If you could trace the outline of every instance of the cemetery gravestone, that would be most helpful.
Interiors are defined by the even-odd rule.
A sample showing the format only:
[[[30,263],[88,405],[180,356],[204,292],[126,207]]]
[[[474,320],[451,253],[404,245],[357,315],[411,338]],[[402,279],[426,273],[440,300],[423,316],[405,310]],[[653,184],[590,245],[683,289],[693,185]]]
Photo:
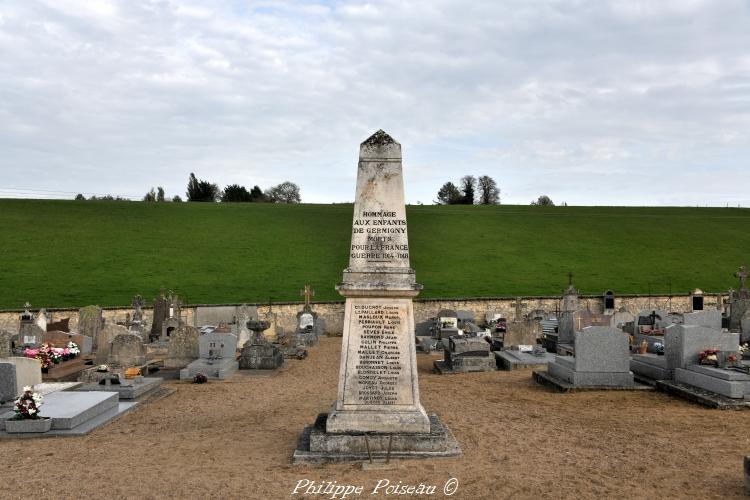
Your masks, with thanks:
[[[237,346],[241,349],[252,336],[251,332],[247,326],[248,322],[252,320],[258,320],[257,308],[248,306],[245,304],[239,307],[237,319],[237,329],[236,333],[238,340]]]
[[[162,335],[163,322],[168,318],[168,304],[165,295],[165,289],[161,287],[160,296],[154,299],[153,308],[153,317],[149,339],[152,342],[158,341]]]
[[[108,363],[126,368],[143,366],[146,362],[146,354],[142,339],[140,336],[134,333],[120,333],[112,339]]]
[[[270,343],[263,335],[263,331],[269,328],[269,322],[265,321],[260,321],[252,320],[247,323],[247,327],[253,332],[253,336],[243,347],[240,353],[239,362],[239,369],[264,370],[273,370],[279,368],[283,363],[283,353],[278,347]]]
[[[11,363],[0,362],[0,404],[1,404],[7,401],[11,401],[18,396],[17,389],[15,365]]]
[[[183,324],[173,331],[170,337],[167,357],[164,362],[165,368],[183,368],[198,358],[199,354],[199,329]]]
[[[30,305],[27,301],[25,305],[25,310],[21,315],[19,319],[19,331],[18,338],[16,342],[16,347],[26,346],[31,347],[38,347],[43,341],[43,336],[44,330],[37,325],[34,315],[29,310]]]
[[[99,306],[92,305],[79,309],[78,333],[92,338],[92,349],[97,350],[101,347],[99,341],[99,334],[104,326],[104,321],[102,315],[102,310]]]
[[[309,444],[301,446],[295,453],[296,463],[314,458],[318,460],[352,460],[366,457],[366,449],[376,453],[390,450],[397,456],[420,456],[429,441],[433,456],[460,454],[456,442],[435,416],[428,417],[420,402],[417,374],[412,300],[421,289],[410,266],[401,159],[401,145],[381,130],[361,144],[348,268],[344,269],[343,280],[335,287],[346,300],[337,400],[331,411],[321,417],[309,431]]]
[[[199,359],[189,364],[187,367],[180,371],[180,380],[192,379],[199,372],[205,374],[208,378],[222,379],[226,378],[238,369],[239,365],[235,358],[237,345],[237,337],[229,332],[229,334],[214,332],[202,334],[199,338]]]
[[[6,398],[9,391],[14,392],[14,395],[6,400],[13,399],[22,394],[24,386],[34,386],[42,383],[41,365],[38,360],[24,357],[9,357],[7,358],[0,358],[0,365],[13,365],[13,376],[9,375],[15,382],[15,389],[10,385],[11,381],[3,382],[0,381],[0,386],[4,387],[2,390]],[[11,370],[6,367],[0,373],[10,374]]]
[[[533,346],[537,344],[537,334],[532,324],[525,322],[514,323],[509,324],[503,337],[503,349],[511,349],[520,345],[529,345]]]
[[[473,372],[494,370],[496,364],[494,356],[490,351],[490,344],[483,339],[478,337],[454,336],[449,338],[448,346],[444,351],[444,360],[438,360],[434,361],[434,368],[439,374]]]
[[[5,358],[11,356],[11,340],[12,334],[9,332],[4,330],[0,330],[0,358]]]
[[[97,364],[105,364],[109,358],[111,346],[112,342],[116,336],[129,333],[127,327],[120,325],[108,323],[104,325],[98,333],[99,345],[95,352],[95,359]]]
[[[557,356],[554,362],[548,365],[547,378],[577,387],[634,387],[633,374],[630,370],[630,356],[627,335],[620,330],[610,327],[592,326],[575,333],[575,356]],[[539,382],[539,372],[535,372],[535,379]]]

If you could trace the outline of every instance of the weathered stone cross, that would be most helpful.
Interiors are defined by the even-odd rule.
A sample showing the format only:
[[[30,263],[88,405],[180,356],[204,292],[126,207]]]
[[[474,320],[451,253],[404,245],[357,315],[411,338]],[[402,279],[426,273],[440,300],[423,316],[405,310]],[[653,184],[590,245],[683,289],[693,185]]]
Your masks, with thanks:
[[[520,322],[522,319],[522,315],[523,315],[522,311],[525,306],[524,305],[521,300],[521,297],[517,297],[514,303],[513,304],[515,307],[515,322]]]
[[[747,278],[749,276],[746,266],[740,266],[739,271],[733,275],[740,280],[739,293],[739,298],[748,298]]]
[[[304,289],[300,291],[300,295],[305,297],[305,306],[309,307],[310,303],[311,297],[315,295],[315,294],[314,290],[312,290],[309,284],[305,284],[305,285]]]

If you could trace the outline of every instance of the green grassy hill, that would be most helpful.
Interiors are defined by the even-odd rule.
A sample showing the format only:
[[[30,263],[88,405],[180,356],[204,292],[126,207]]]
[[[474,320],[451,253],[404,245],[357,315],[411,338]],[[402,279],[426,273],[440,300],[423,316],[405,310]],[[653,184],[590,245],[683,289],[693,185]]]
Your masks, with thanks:
[[[141,293],[149,302],[162,285],[174,290],[190,303],[253,302],[297,300],[303,283],[312,283],[318,301],[340,298],[333,288],[347,264],[352,205],[300,205],[45,201],[41,200],[0,200],[0,308],[19,308],[27,299],[36,307],[128,304],[132,295]],[[668,292],[670,279],[673,293],[686,293],[696,286],[708,291],[725,290],[738,282],[731,276],[740,264],[750,264],[750,209],[698,208],[547,207],[519,206],[411,206],[407,208],[412,264],[424,289],[421,297],[556,295],[567,283],[567,271],[575,272],[575,282],[582,293],[598,294],[611,287],[618,293]]]

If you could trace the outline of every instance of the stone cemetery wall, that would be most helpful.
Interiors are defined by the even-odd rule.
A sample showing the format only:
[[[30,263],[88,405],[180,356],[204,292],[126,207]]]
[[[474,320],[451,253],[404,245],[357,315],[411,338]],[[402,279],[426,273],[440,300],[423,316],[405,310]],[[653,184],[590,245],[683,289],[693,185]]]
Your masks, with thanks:
[[[500,313],[510,321],[515,317],[515,297],[498,298],[415,299],[414,304],[415,323],[419,323],[435,316],[440,309],[466,310],[474,313],[475,324],[483,324],[486,312],[493,311]],[[272,325],[265,333],[267,337],[272,338],[276,332],[293,333],[296,329],[298,312],[302,310],[303,305],[297,302],[273,304],[270,310],[268,305],[257,305],[259,319],[269,321]],[[647,309],[669,309],[670,300],[669,296],[617,296],[615,300],[616,311],[623,307],[627,312],[634,314]],[[313,303],[313,309],[325,322],[325,333],[331,335],[339,335],[343,332],[344,302]],[[562,299],[558,297],[522,297],[523,313],[537,309],[542,309],[553,312]],[[240,304],[182,306],[182,319],[189,325],[195,325],[197,308],[204,310],[215,306],[223,312]],[[125,321],[127,314],[132,314],[132,307],[107,308],[102,311],[106,326]],[[18,331],[20,310],[0,312],[0,330],[6,330],[14,333]],[[62,310],[48,310],[47,314],[51,321],[58,321],[66,317],[70,318],[70,330],[77,333],[78,309]],[[600,314],[604,312],[604,302],[602,296],[581,296],[579,303],[580,308],[589,308],[591,312]],[[678,312],[691,312],[690,295],[671,296],[671,310]],[[715,309],[718,295],[705,295],[704,310]],[[153,315],[152,308],[143,308],[144,322],[150,325]],[[724,302],[728,302],[728,295],[723,295]]]

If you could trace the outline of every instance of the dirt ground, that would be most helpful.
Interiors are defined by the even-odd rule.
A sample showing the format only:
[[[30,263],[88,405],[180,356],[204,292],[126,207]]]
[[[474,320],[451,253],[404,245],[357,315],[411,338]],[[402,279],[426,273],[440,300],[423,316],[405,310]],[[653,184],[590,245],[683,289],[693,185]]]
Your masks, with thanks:
[[[270,377],[249,377],[238,373],[228,381],[197,385],[170,381],[176,394],[144,406],[84,437],[0,441],[3,466],[0,476],[0,497],[11,498],[32,495],[44,498],[289,498],[299,481],[336,481],[338,485],[364,486],[361,498],[397,497],[383,494],[370,495],[380,479],[394,484],[436,486],[433,498],[442,498],[444,485],[453,477],[459,482],[453,499],[530,498],[744,498],[742,457],[750,453],[750,412],[709,410],[656,392],[596,392],[569,394],[552,393],[532,383],[530,372],[503,372],[442,376],[431,373],[432,356],[418,355],[421,399],[428,412],[436,412],[455,435],[464,452],[461,458],[401,462],[394,470],[364,471],[359,464],[331,465],[318,468],[290,464],[299,433],[335,401],[341,339],[325,337],[305,361],[289,360],[287,369]],[[330,498],[330,495],[297,495],[292,498]]]

